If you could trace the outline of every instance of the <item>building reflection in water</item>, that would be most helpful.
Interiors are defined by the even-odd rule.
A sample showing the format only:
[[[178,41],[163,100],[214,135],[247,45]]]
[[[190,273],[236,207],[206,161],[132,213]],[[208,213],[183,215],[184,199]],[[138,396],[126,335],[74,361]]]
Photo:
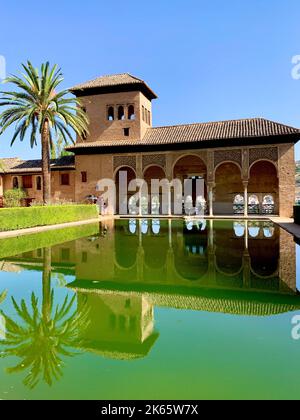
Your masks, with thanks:
[[[89,310],[89,325],[80,334],[80,346],[87,350],[110,358],[129,359],[144,357],[148,354],[158,338],[158,334],[155,330],[154,307],[168,307],[180,309],[216,312],[238,315],[266,316],[298,310],[300,306],[296,288],[296,250],[293,237],[270,222],[239,222],[204,220],[172,220],[147,219],[143,220],[130,219],[101,224],[99,235],[52,247],[52,270],[62,274],[74,274],[76,280],[67,286],[77,293],[78,310],[85,305]],[[9,263],[25,267],[33,263],[36,269],[43,256],[40,250],[10,259]]]

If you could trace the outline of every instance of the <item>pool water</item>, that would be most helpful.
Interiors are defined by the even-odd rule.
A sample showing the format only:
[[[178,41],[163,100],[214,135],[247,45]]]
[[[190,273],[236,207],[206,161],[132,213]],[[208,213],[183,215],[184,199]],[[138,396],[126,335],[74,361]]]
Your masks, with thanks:
[[[293,318],[300,314],[300,298],[298,294],[297,247],[292,236],[270,222],[147,220],[124,219],[103,224],[4,240],[0,242],[0,399],[272,399],[300,399],[300,342],[292,324]]]

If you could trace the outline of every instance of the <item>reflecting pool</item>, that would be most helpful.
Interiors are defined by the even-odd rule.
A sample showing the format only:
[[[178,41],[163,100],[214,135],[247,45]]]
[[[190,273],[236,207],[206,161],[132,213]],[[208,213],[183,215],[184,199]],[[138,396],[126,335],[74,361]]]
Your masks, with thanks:
[[[297,257],[298,249],[292,236],[270,222],[257,222],[186,220],[126,219],[99,224],[2,240],[0,246],[0,399],[215,399],[238,398],[300,399],[300,341],[296,340],[298,330],[292,325],[293,317],[300,314],[300,297],[298,293]]]

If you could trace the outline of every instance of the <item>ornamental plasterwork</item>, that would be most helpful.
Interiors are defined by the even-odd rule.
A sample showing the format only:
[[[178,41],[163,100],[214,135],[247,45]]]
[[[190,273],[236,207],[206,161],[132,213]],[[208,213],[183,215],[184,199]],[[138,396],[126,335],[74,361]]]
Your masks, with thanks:
[[[279,161],[278,160],[278,151],[277,147],[271,147],[267,148],[253,148],[249,150],[249,164],[251,165],[255,162],[259,160],[269,160],[275,162]]]
[[[166,167],[166,156],[162,154],[157,154],[153,155],[143,155],[143,170],[145,170],[145,168],[151,165],[156,165],[160,166],[165,169]]]
[[[215,151],[214,154],[214,165],[215,167],[219,165],[220,163],[229,161],[234,162],[242,166],[242,154],[241,150],[237,149],[233,149],[235,150],[225,150]]]
[[[114,156],[114,171],[118,168],[123,166],[127,166],[133,168],[136,172],[136,156],[129,156],[123,155],[125,156]]]

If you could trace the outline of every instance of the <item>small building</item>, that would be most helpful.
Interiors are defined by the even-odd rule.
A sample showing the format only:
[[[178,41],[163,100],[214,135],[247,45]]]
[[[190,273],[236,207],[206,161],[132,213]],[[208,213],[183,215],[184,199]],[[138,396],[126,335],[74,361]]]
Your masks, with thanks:
[[[276,214],[281,216],[290,217],[295,199],[295,166],[294,147],[300,138],[300,130],[296,128],[262,118],[256,118],[161,127],[152,127],[152,102],[158,97],[144,81],[129,74],[120,74],[101,77],[89,82],[75,86],[70,90],[81,100],[83,108],[90,118],[90,133],[85,141],[78,139],[75,145],[67,149],[75,155],[53,161],[51,165],[52,175],[52,194],[54,199],[80,202],[84,202],[87,196],[97,195],[96,185],[100,179],[110,179],[118,182],[120,171],[127,173],[128,184],[134,178],[145,179],[149,185],[152,179],[181,179],[203,180],[205,187],[204,193],[209,215],[252,214]],[[30,200],[41,200],[41,163],[37,161],[22,161],[18,159],[4,159],[5,171],[0,174],[0,198],[5,190],[19,186],[25,189]],[[193,197],[194,204],[198,197]]]

